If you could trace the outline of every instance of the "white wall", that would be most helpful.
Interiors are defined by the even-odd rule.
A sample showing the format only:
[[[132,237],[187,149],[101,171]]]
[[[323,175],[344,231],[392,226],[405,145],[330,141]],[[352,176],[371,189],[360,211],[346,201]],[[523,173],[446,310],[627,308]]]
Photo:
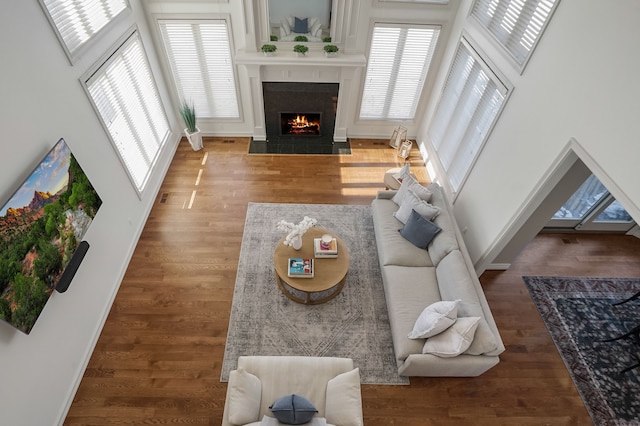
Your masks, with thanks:
[[[71,66],[37,1],[19,1],[15,0],[0,16],[0,54],[2,58],[0,93],[0,126],[3,130],[0,140],[0,201],[5,202],[30,171],[59,138],[64,138],[103,200],[103,204],[85,237],[91,246],[68,291],[62,295],[54,292],[30,334],[26,335],[0,321],[0,423],[13,426],[52,425],[62,423],[119,286],[131,254],[162,179],[175,150],[178,135],[172,136],[161,156],[160,163],[140,201],[79,82],[79,78],[134,22],[139,24],[145,45],[151,44],[143,13],[137,0],[131,1],[134,12],[117,23],[76,65]],[[156,77],[165,100],[168,95],[160,73]],[[158,69],[157,60],[152,49],[148,54],[153,67]],[[172,127],[176,128],[173,112],[169,112]]]
[[[509,241],[511,229],[529,199],[535,196],[561,156],[566,152],[571,137],[575,138],[580,157],[603,182],[636,220],[640,218],[640,187],[638,183],[637,163],[640,153],[638,138],[640,131],[640,80],[636,77],[640,59],[636,49],[640,31],[636,21],[640,13],[640,3],[633,0],[606,2],[591,0],[561,0],[552,20],[522,75],[515,71],[491,41],[462,15],[462,26],[514,85],[515,89],[470,175],[455,201],[455,212],[462,229],[468,228],[465,237],[471,256],[477,267],[492,262],[492,257]],[[465,0],[461,9],[467,11],[472,0]],[[424,127],[419,140],[428,141]],[[446,55],[450,57],[453,47],[452,43]],[[437,99],[433,97],[430,107],[431,111]]]

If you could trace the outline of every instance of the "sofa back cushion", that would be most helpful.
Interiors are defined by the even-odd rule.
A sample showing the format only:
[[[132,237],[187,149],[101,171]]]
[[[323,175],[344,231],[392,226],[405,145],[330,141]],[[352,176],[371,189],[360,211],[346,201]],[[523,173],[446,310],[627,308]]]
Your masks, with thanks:
[[[459,250],[454,250],[442,259],[436,268],[436,275],[440,292],[443,300],[452,300],[461,299],[458,305],[458,317],[481,317],[473,341],[468,349],[463,353],[475,355],[490,353],[496,350],[499,345],[496,337],[486,321],[484,311],[478,295],[478,290],[462,254]]]
[[[450,213],[440,187],[436,184],[431,184],[428,188],[432,194],[430,203],[439,208],[440,212],[432,222],[442,229],[432,241],[428,248],[428,252],[433,265],[437,266],[440,261],[451,252],[459,248],[454,227]]]

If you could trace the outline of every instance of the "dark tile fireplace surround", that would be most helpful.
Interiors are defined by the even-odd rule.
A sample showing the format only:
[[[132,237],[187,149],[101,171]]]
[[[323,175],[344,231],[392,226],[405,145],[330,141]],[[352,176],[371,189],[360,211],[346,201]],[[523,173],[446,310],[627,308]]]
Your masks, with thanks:
[[[333,143],[334,130],[339,87],[338,83],[277,82],[263,82],[263,92],[267,141],[251,141],[249,153],[310,154],[350,154],[349,142]],[[298,124],[300,131],[291,131],[292,127],[296,127],[295,121],[302,124]],[[311,120],[308,125],[306,120]]]

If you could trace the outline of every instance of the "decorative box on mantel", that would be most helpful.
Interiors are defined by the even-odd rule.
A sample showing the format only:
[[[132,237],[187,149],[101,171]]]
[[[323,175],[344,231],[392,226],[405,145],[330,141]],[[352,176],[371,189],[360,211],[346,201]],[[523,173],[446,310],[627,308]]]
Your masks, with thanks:
[[[308,51],[305,58],[298,58],[294,52],[285,52],[273,57],[266,57],[260,52],[238,52],[235,59],[236,64],[246,67],[250,83],[254,117],[253,139],[257,141],[266,141],[266,129],[262,82],[298,82],[321,83],[339,83],[339,89],[333,142],[347,142],[347,115],[341,111],[355,110],[356,106],[346,104],[355,101],[359,87],[355,82],[361,81],[357,78],[359,72],[363,72],[367,62],[364,54],[351,54],[343,53],[335,58],[326,58],[322,49]]]

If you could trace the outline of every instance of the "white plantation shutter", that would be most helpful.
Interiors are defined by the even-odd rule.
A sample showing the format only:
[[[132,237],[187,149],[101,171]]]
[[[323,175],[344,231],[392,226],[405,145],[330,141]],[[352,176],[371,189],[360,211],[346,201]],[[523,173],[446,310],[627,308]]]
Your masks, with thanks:
[[[134,33],[86,82],[87,89],[132,181],[139,192],[143,189],[159,152],[169,133],[169,126],[138,35]]]
[[[465,41],[460,44],[429,130],[430,139],[446,172],[453,191],[457,192],[468,174],[484,142],[500,111],[508,92],[507,88],[475,53]]]
[[[182,101],[193,103],[198,117],[223,118],[239,118],[239,111],[236,86],[228,28],[226,20],[187,21],[169,20],[164,20],[159,23],[165,47],[177,90]]]
[[[68,52],[72,55],[81,46],[105,26],[120,13],[128,7],[127,0],[41,0]]]
[[[359,119],[387,119],[410,120],[414,118],[416,110],[437,42],[439,32],[439,28],[431,26],[413,26],[386,24],[375,24],[367,67]]]
[[[476,0],[472,9],[471,13],[485,29],[495,37],[502,46],[506,49],[519,65],[524,65],[550,17],[554,8],[560,0]]]

